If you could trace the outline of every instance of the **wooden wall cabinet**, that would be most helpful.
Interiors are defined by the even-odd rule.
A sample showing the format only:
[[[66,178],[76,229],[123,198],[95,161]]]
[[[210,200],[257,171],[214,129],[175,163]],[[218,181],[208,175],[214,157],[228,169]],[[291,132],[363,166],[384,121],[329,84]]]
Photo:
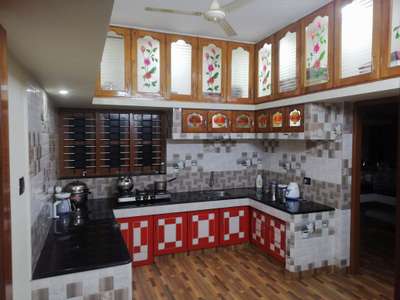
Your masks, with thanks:
[[[391,77],[400,75],[400,0],[382,0],[382,41],[381,66],[381,73],[382,77]]]
[[[301,21],[302,46],[301,73],[301,85],[304,93],[314,92],[331,88],[333,85],[333,78],[334,64],[333,60],[334,54],[334,4],[332,2],[304,18]]]
[[[266,133],[270,131],[271,129],[271,125],[270,118],[271,118],[269,110],[263,110],[259,111],[256,111],[255,114],[255,131],[258,133]]]
[[[205,133],[207,132],[208,124],[208,111],[206,110],[199,110],[183,109],[182,112],[182,131],[186,133]]]
[[[161,97],[165,95],[165,90],[166,74],[165,69],[166,65],[165,52],[165,34],[139,30],[131,30],[132,42],[131,55],[133,76],[132,85],[132,94],[137,96],[150,97]]]
[[[166,98],[173,100],[178,100],[193,101],[197,100],[197,84],[196,86],[198,70],[197,66],[198,60],[197,54],[198,48],[198,39],[194,37],[175,35],[166,35],[166,77],[167,81],[166,88]]]
[[[280,108],[271,109],[270,112],[270,131],[273,132],[285,132],[287,129],[286,125],[287,113],[287,109],[284,107]]]
[[[103,53],[100,67],[100,71],[97,76],[95,95],[101,97],[124,96],[129,96],[131,91],[131,70],[130,55],[131,45],[130,30],[126,28],[115,27],[111,26],[108,32]]]
[[[271,36],[256,44],[255,55],[256,72],[255,87],[255,103],[261,103],[266,102],[273,99],[275,94],[276,86],[276,53],[275,36]]]
[[[199,38],[198,41],[198,91],[198,97],[200,101],[219,102],[226,102],[226,71],[227,59],[226,55],[227,49],[227,42],[219,40],[215,40]]]
[[[254,122],[255,113],[251,111],[232,111],[232,128],[231,128],[233,133],[254,133],[255,131],[255,120]]]
[[[380,75],[380,46],[381,24],[381,0],[336,0],[335,6],[335,87],[343,86],[365,82],[378,79]]]
[[[253,70],[254,58],[254,45],[241,43],[228,42],[227,47],[227,102],[232,103],[244,103],[249,104],[254,103],[254,95],[253,91],[254,83],[254,74]]]
[[[301,43],[301,38],[300,23],[296,22],[281,30],[277,33],[275,38],[277,51],[276,59],[277,71],[277,97],[279,98],[295,96],[299,94],[301,90],[300,87],[300,82],[301,50],[302,50]]]
[[[208,111],[208,132],[215,133],[227,133],[231,132],[232,116],[232,111],[218,110],[216,111]]]
[[[286,107],[286,117],[285,121],[286,123],[285,125],[286,131],[291,132],[303,132],[304,130],[304,105],[296,105],[292,106]]]

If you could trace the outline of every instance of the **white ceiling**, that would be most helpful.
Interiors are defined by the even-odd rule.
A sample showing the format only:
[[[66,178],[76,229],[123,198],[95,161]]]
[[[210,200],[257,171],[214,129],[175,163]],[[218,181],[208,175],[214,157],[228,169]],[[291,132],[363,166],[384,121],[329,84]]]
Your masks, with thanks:
[[[216,25],[205,20],[201,17],[175,15],[143,11],[146,6],[187,10],[206,11],[212,0],[115,0],[114,6],[111,19],[111,24],[133,27],[140,27],[155,30],[221,38],[226,38],[221,29]],[[238,34],[234,39],[240,41],[255,42],[260,40],[275,32],[281,28],[297,20],[318,8],[331,1],[329,0],[254,0],[251,3],[227,15],[227,19],[231,24]],[[220,0],[221,6],[230,2],[233,0]]]

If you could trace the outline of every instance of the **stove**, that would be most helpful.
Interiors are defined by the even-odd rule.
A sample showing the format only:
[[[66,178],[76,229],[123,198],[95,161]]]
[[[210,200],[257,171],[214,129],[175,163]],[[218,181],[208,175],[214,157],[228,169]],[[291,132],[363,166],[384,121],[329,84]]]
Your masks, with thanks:
[[[171,194],[169,193],[156,193],[153,191],[146,191],[136,190],[132,192],[125,193],[118,195],[117,202],[117,204],[124,205],[122,204],[131,205],[142,205],[151,204],[169,201],[171,198]]]

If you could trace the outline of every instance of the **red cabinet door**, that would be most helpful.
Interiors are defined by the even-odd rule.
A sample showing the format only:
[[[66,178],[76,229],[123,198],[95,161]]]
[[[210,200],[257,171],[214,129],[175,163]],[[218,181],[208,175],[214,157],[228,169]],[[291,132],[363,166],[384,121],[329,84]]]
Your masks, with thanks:
[[[129,240],[130,235],[129,230],[129,219],[127,218],[119,218],[121,219],[117,219],[118,224],[119,222],[121,234],[123,238],[128,249],[128,252],[131,253],[130,242],[130,238]]]
[[[272,256],[282,262],[285,262],[286,248],[286,223],[281,220],[271,216],[268,219],[268,224],[267,228],[268,232],[268,248],[267,252]]]
[[[220,245],[230,245],[243,243],[249,241],[249,224],[248,207],[234,207],[228,208],[220,209]]]
[[[169,214],[159,215],[154,217],[154,229],[155,227],[154,236],[154,254],[159,255],[183,252],[187,250],[187,215],[184,213],[175,213],[173,214]]]
[[[131,245],[130,249],[133,262],[133,266],[137,266],[149,264],[153,263],[153,216],[144,216],[142,217],[136,217],[130,218],[130,227]]]
[[[206,210],[193,212],[188,213],[188,249],[190,250],[210,248],[216,247],[218,244],[218,224],[219,226],[218,210]]]
[[[258,246],[260,249],[266,250],[267,248],[267,238],[268,236],[266,231],[267,223],[267,215],[264,213],[255,209],[251,209],[251,225],[250,242]]]

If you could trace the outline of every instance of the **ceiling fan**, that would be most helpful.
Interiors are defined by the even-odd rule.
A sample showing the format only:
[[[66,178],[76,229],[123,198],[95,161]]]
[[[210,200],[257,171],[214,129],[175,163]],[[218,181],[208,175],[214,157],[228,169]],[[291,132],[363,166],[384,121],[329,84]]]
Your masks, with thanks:
[[[145,7],[146,12],[147,11],[167,13],[195,16],[202,16],[208,21],[217,23],[224,31],[228,36],[233,36],[237,34],[230,24],[226,21],[226,14],[230,12],[240,8],[245,5],[253,1],[254,0],[235,0],[232,2],[222,6],[219,4],[218,0],[212,0],[211,4],[209,8],[206,12],[190,11],[186,11],[177,9],[157,8],[149,7]]]

